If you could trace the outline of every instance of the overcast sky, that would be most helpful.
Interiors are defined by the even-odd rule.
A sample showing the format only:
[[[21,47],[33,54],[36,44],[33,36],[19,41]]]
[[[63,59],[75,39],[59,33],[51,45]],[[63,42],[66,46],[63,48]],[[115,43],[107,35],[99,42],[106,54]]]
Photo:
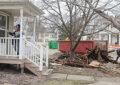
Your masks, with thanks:
[[[36,5],[36,6],[41,7],[42,4],[41,3],[42,0],[33,0]],[[115,1],[116,0],[112,0],[112,4],[111,2],[110,5],[106,6],[109,8],[117,4]],[[108,11],[106,12],[110,14],[108,15],[113,15],[119,13],[113,10],[112,11]],[[100,0],[100,4],[98,4],[103,6],[107,1],[110,1],[108,0]],[[47,16],[49,14],[45,11],[44,11]]]

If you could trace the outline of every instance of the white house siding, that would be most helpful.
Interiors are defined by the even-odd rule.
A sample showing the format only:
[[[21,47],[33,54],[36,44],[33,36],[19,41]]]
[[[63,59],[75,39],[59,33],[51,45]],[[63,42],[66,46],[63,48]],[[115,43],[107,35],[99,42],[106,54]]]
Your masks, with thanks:
[[[57,35],[57,33],[52,32],[54,33],[50,32],[46,32],[45,35],[45,42],[47,42],[53,40],[53,41],[58,40]]]

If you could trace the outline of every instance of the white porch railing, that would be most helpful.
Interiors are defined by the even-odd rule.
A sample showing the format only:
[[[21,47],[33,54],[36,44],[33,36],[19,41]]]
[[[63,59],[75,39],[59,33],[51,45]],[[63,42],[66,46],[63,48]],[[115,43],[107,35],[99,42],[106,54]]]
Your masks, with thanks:
[[[34,44],[29,41],[28,41],[25,39],[23,39],[22,50],[23,51],[22,54],[23,52],[22,56],[24,60],[25,58],[32,62],[33,63],[41,69],[39,70],[42,70],[44,65],[48,67],[48,46],[44,47],[46,46],[38,46]],[[0,56],[13,57],[18,57],[19,59],[19,53],[20,49],[19,47],[20,43],[20,39],[18,38],[3,37],[0,37]]]
[[[0,37],[0,56],[5,56],[10,57],[8,56],[17,57],[19,56],[19,38],[15,38],[5,37]]]
[[[23,41],[24,42],[23,49],[24,49],[23,52],[24,55],[23,56],[36,65],[41,69],[39,70],[42,70],[44,65],[48,67],[48,46],[45,47],[41,46],[40,47],[40,48],[36,45],[32,43],[31,42],[26,40],[25,38]]]
[[[21,2],[30,1],[34,1],[32,0],[0,0],[0,2]]]

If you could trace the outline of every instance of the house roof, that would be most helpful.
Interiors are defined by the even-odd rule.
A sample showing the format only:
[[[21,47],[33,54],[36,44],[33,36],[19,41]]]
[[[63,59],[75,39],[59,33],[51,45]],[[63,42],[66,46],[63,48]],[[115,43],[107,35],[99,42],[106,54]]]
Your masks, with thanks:
[[[43,11],[41,10],[32,3],[31,1],[27,0],[0,0],[0,11],[4,12],[10,15],[16,16],[20,16],[20,8],[23,8],[24,10],[24,16],[34,16],[43,14]]]

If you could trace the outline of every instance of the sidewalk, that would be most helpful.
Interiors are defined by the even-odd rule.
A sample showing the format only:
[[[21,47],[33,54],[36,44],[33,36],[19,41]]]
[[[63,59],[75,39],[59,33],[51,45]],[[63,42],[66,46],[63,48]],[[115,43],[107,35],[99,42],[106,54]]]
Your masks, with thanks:
[[[74,81],[74,80],[79,81],[82,83],[85,83],[87,85],[120,85],[120,78],[118,77],[113,78],[111,77],[112,78],[108,77],[110,78],[104,77],[99,77],[95,78],[91,76],[87,76],[77,75],[73,75],[65,74],[56,73],[52,74],[50,78],[53,79],[65,80],[69,80]]]
[[[88,83],[92,83],[96,81],[95,80],[94,77],[89,76],[75,75],[63,74],[57,73],[53,73],[55,74],[52,74],[50,78],[52,79],[56,79],[69,80],[75,80]]]
[[[102,77],[104,78],[95,78],[96,82],[92,84],[87,84],[90,85],[120,85],[120,78],[119,77],[113,78],[108,78]]]

